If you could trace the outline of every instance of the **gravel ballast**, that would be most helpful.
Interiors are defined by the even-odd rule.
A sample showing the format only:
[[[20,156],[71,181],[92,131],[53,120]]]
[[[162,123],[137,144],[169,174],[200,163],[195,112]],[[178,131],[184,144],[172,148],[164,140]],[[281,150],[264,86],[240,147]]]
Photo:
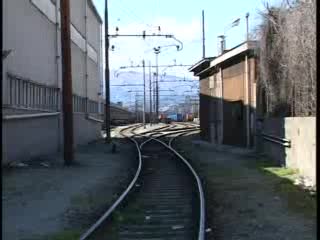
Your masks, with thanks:
[[[96,142],[83,146],[77,147],[75,155],[75,165],[68,167],[64,167],[61,155],[49,156],[12,167],[8,169],[3,169],[2,186],[2,220],[3,227],[2,238],[10,240],[43,239],[63,239],[56,236],[67,236],[66,239],[74,239],[98,219],[108,208],[117,196],[127,185],[131,179],[137,167],[136,148],[126,140],[117,138],[113,142],[117,143],[117,153],[111,154],[111,145],[106,145],[102,139]]]
[[[201,176],[206,196],[208,239],[223,240],[253,240],[257,239],[262,240],[316,240],[316,213],[312,211],[314,208],[308,205],[303,208],[299,207],[296,202],[295,196],[276,187],[285,180],[278,177],[267,175],[255,166],[255,162],[258,161],[258,156],[251,151],[243,149],[226,146],[214,146],[197,140],[199,136],[190,136],[186,137],[182,137],[174,142],[173,146],[177,148],[192,164]]]

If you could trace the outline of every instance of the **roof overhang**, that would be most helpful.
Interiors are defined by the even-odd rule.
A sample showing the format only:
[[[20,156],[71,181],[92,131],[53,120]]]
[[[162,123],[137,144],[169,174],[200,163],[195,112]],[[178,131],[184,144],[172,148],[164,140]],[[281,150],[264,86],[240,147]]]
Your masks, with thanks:
[[[210,61],[211,61],[216,58],[214,57],[207,57],[209,58],[204,58],[199,61],[192,66],[188,69],[189,71],[194,73],[195,76],[198,76],[198,73],[202,71],[210,66]]]
[[[189,71],[194,73],[194,76],[200,76],[207,73],[214,68],[218,67],[218,66],[227,61],[233,59],[231,58],[237,57],[246,52],[258,48],[258,42],[256,41],[247,41],[238,45],[231,49],[227,50],[222,54],[220,56],[214,57],[205,58],[199,61],[188,69]]]
[[[226,60],[230,60],[230,59],[239,55],[247,51],[256,49],[258,45],[257,42],[258,41],[247,41],[231,49],[225,53],[219,56],[210,62],[210,68],[214,67],[226,61]]]

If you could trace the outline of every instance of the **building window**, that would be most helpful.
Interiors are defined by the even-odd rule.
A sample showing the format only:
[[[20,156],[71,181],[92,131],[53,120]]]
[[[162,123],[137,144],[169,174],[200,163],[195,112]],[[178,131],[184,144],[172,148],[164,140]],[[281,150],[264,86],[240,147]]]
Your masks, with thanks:
[[[212,75],[214,76],[210,76],[209,79],[209,89],[214,89],[215,88],[216,80],[216,75]]]

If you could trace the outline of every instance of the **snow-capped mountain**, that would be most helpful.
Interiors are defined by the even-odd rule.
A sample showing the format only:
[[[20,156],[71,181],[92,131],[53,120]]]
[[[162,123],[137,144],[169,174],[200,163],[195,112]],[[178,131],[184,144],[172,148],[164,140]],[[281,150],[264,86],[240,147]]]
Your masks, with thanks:
[[[110,97],[112,102],[122,102],[124,106],[131,108],[135,108],[136,100],[138,98],[138,106],[142,107],[143,99],[143,73],[135,71],[131,71],[121,72],[110,71]],[[185,100],[186,96],[192,96],[196,98],[198,95],[198,80],[190,78],[186,79],[186,78],[169,75],[159,77],[159,111],[169,111],[175,108],[177,105]],[[146,83],[146,109],[149,110],[150,96],[150,82],[149,75],[147,72],[145,77]],[[154,76],[151,76],[151,83],[155,80]],[[138,86],[131,86],[135,84],[141,84]],[[153,97],[153,90],[152,95]]]

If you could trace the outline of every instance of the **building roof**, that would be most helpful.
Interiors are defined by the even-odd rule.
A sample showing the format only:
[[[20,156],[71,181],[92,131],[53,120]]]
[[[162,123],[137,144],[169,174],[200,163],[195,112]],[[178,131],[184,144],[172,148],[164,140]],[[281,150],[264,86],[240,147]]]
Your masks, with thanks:
[[[249,50],[253,50],[257,48],[258,44],[257,45],[257,41],[247,41],[238,45],[233,48],[226,51],[222,54],[210,62],[210,68],[222,63],[223,62],[239,55],[240,54],[245,52]]]
[[[253,50],[257,48],[258,46],[258,42],[256,41],[246,41],[230,49],[226,50],[220,55],[216,57],[212,57],[203,59],[198,62],[188,69],[190,72],[194,72],[194,76],[199,76],[220,64],[237,56],[249,50]],[[208,63],[209,60],[209,65]]]
[[[102,19],[97,10],[92,0],[88,0],[88,4],[91,8],[96,16],[98,20],[101,24],[103,23]]]
[[[195,69],[199,67],[205,63],[209,62],[215,58],[216,57],[206,57],[208,58],[204,58],[199,61],[193,65],[188,69],[190,72],[194,71]]]

